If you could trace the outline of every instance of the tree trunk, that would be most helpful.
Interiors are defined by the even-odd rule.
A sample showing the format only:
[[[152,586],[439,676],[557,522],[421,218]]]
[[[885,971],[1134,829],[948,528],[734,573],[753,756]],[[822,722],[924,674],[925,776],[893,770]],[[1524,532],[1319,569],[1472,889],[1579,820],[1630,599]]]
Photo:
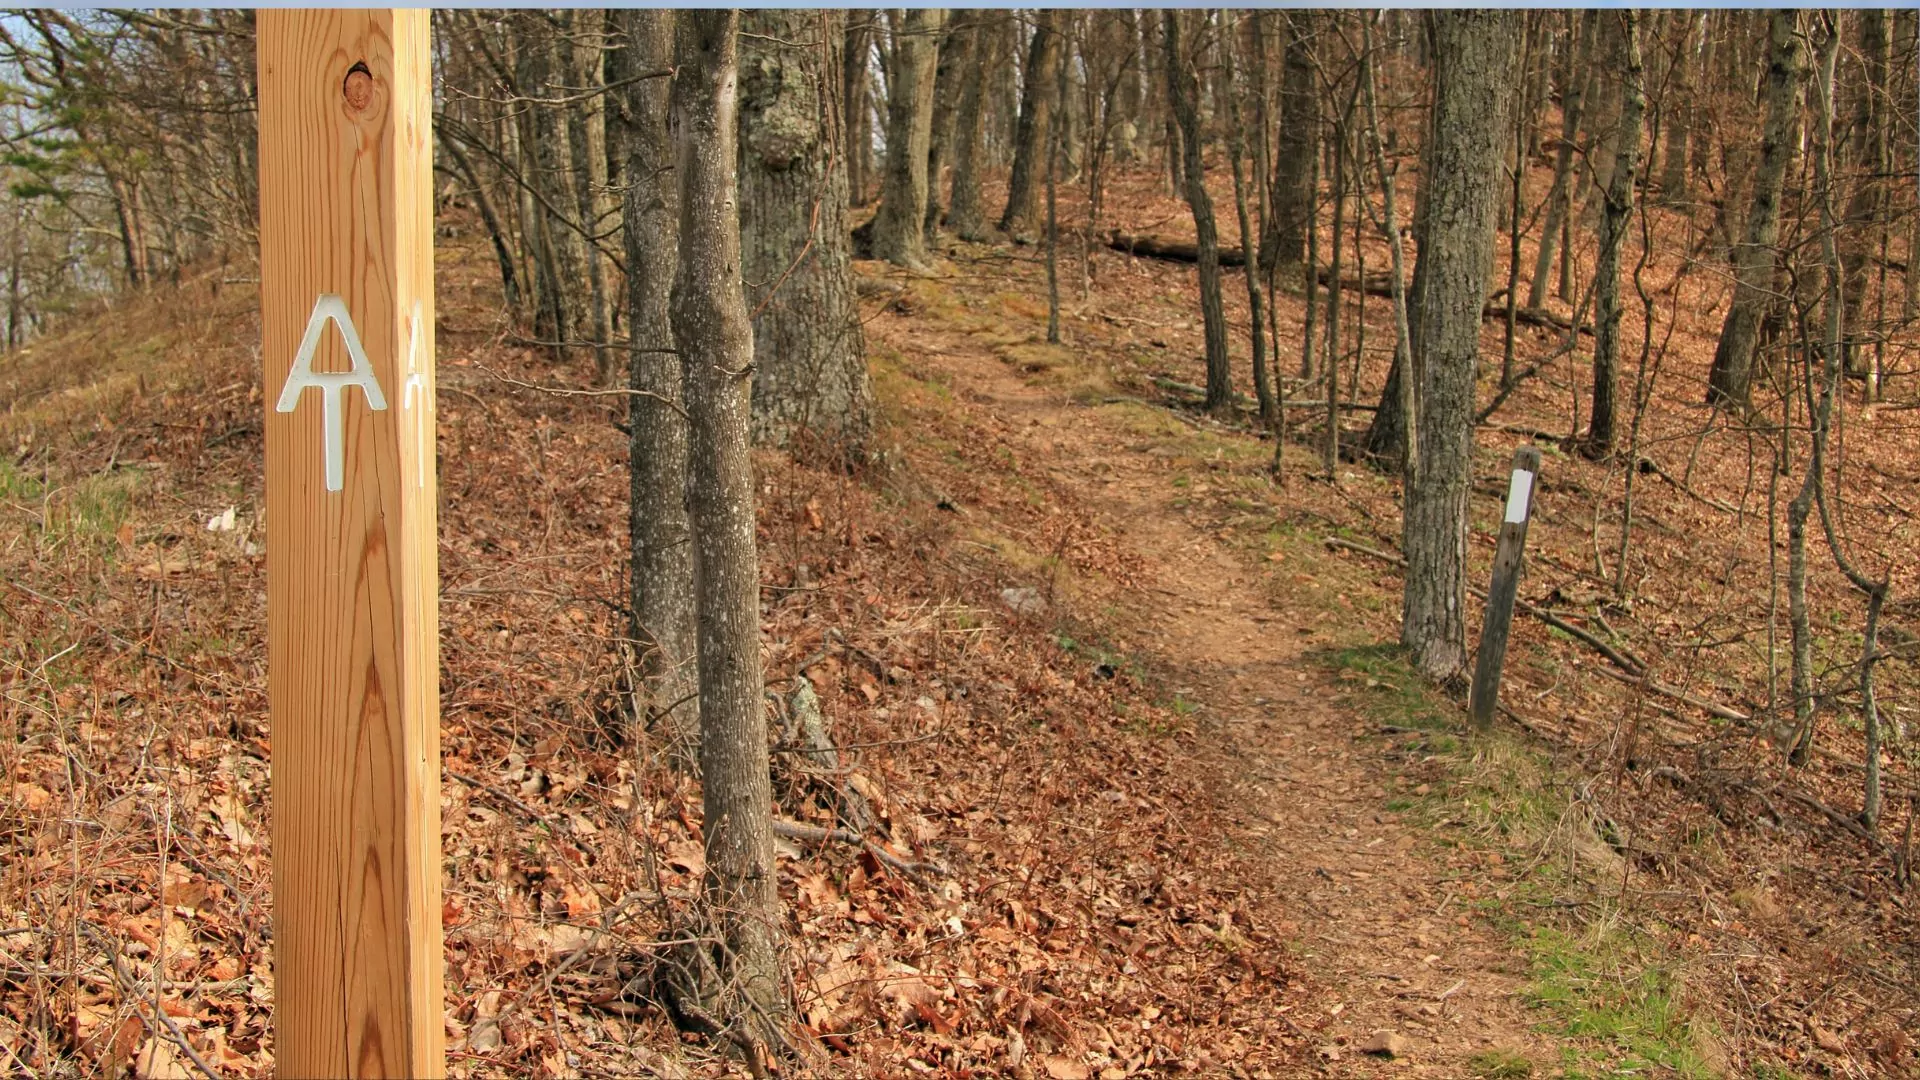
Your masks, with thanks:
[[[521,311],[522,297],[508,236],[484,184],[456,139],[448,135],[442,127],[435,131],[454,165],[473,193],[475,205],[487,230],[501,276],[504,300],[510,317],[518,317]]]
[[[1604,203],[1594,287],[1595,320],[1594,379],[1589,431],[1581,449],[1588,457],[1597,460],[1609,456],[1614,448],[1619,374],[1619,343],[1621,316],[1619,285],[1621,256],[1633,209],[1645,99],[1637,12],[1625,10],[1600,16],[1620,18],[1625,67],[1619,125],[1615,137],[1616,151]]]
[[[1249,210],[1243,166],[1245,135],[1234,62],[1237,34],[1230,26],[1222,44],[1224,87],[1228,120],[1227,138],[1234,191],[1236,213],[1243,251],[1254,242],[1253,220]],[[1270,429],[1276,420],[1276,404],[1268,375],[1264,304],[1256,267],[1257,257],[1242,260],[1248,299],[1253,378],[1262,424]]]
[[[782,919],[773,854],[771,780],[759,642],[760,607],[750,429],[749,376],[753,352],[752,331],[741,287],[735,102],[737,11],[698,11],[679,14],[673,92],[680,245],[671,304],[674,337],[681,354],[690,436],[688,500],[693,528],[698,624],[706,896],[725,946],[714,957],[724,980],[744,999],[727,1007],[746,1027],[770,1039],[786,1009],[780,952]]]
[[[1868,378],[1869,401],[1877,397],[1872,368],[1863,350],[1862,317],[1867,290],[1869,255],[1886,231],[1882,175],[1888,170],[1886,127],[1880,103],[1888,92],[1888,12],[1871,9],[1858,12],[1859,48],[1865,73],[1856,98],[1853,121],[1855,171],[1859,175],[1848,203],[1843,248],[1848,335],[1846,341],[1847,372]]]
[[[592,94],[583,102],[566,108],[575,205],[587,235],[599,236],[612,212],[608,202],[605,113],[603,96]],[[569,83],[586,93],[605,86],[604,10],[578,9],[570,13],[571,27],[560,37]],[[583,245],[588,284],[587,330],[592,339],[599,385],[613,385],[615,370],[606,261],[597,243],[587,240]]]
[[[1539,308],[1544,301],[1556,243],[1569,209],[1572,169],[1583,104],[1597,78],[1596,66],[1582,61],[1582,49],[1569,41],[1566,60],[1561,73],[1563,119],[1554,175],[1527,300],[1527,307]],[[1585,13],[1581,40],[1586,44],[1584,55],[1590,59],[1597,28],[1597,11]]]
[[[853,11],[848,14],[842,66],[843,121],[845,125],[849,196],[849,206],[854,207],[866,206],[871,188],[872,146],[871,77],[872,37],[877,14],[870,11]]]
[[[536,302],[534,336],[549,340],[556,360],[564,361],[567,353],[566,343],[574,334],[573,305],[567,303],[572,284],[581,278],[566,229],[555,224],[553,208],[567,205],[568,198],[556,196],[556,185],[570,157],[560,149],[565,127],[554,122],[551,108],[527,103],[517,110],[523,221],[535,267]],[[552,82],[552,43],[542,31],[541,14],[522,12],[514,15],[517,55],[514,70],[515,89],[522,94],[537,95]]]
[[[1734,250],[1734,296],[1719,339],[1711,371],[1708,401],[1721,404],[1744,405],[1748,400],[1754,355],[1759,341],[1761,321],[1773,286],[1782,194],[1787,167],[1794,153],[1801,98],[1802,67],[1796,10],[1777,10],[1770,15],[1770,47],[1766,89],[1766,114],[1751,207],[1746,224],[1744,241]]]
[[[1398,218],[1395,178],[1386,163],[1371,56],[1362,56],[1360,77],[1367,107],[1367,129],[1376,171],[1381,185],[1383,217],[1390,258],[1388,278],[1394,318],[1395,348],[1380,402],[1363,443],[1368,456],[1377,462],[1393,462],[1408,477],[1414,460],[1405,452],[1417,426],[1415,393],[1418,384],[1405,375],[1413,354],[1402,240]],[[1362,28],[1371,50],[1371,28]],[[1363,249],[1356,243],[1356,253]]]
[[[1681,10],[1671,13],[1671,23],[1678,39],[1673,65],[1672,84],[1666,95],[1667,101],[1665,108],[1666,143],[1661,183],[1663,201],[1671,205],[1686,203],[1690,197],[1690,164],[1694,122],[1693,77],[1699,54],[1694,42],[1706,20],[1703,13]]]
[[[1214,211],[1205,184],[1197,79],[1183,39],[1182,14],[1170,10],[1162,11],[1164,56],[1168,78],[1170,105],[1180,129],[1186,198],[1195,222],[1206,359],[1206,407],[1210,412],[1227,413],[1233,408],[1226,322],[1221,288],[1219,249]]]
[[[939,42],[927,163],[928,190],[924,223],[927,242],[932,245],[945,212],[941,194],[942,174],[950,159],[961,82],[969,79],[978,65],[974,47],[978,37],[976,30],[980,16],[972,11],[961,11],[953,16]]]
[[[997,71],[1006,59],[995,46],[1002,38],[992,20],[1009,18],[1003,14],[987,14],[976,19],[967,33],[971,62],[964,65],[959,99],[954,120],[951,195],[947,219],[949,227],[961,239],[976,243],[987,238],[987,230],[980,190],[980,172],[984,164],[985,87],[989,71]]]
[[[1037,208],[1036,166],[1045,150],[1054,107],[1055,82],[1054,69],[1061,60],[1060,35],[1054,30],[1058,16],[1052,9],[1037,11],[1033,36],[1029,45],[1006,205],[999,223],[1001,231],[1018,234],[1031,232]]]
[[[672,177],[673,150],[668,127],[670,82],[665,79],[641,79],[625,87],[624,150],[630,182],[624,197],[624,234],[628,274],[629,386],[633,393],[629,409],[631,601],[648,724],[660,730],[674,760],[684,766],[697,765],[699,711],[693,584],[694,547],[686,508],[688,433],[682,410],[681,371],[671,329],[670,297],[678,250],[678,197]],[[632,71],[660,71],[673,63],[673,16],[664,10],[636,9],[622,12]]]
[[[1478,343],[1494,234],[1498,174],[1503,158],[1517,17],[1511,12],[1436,11],[1432,17],[1436,51],[1436,79],[1427,218],[1418,258],[1428,268],[1417,314],[1422,325],[1412,372],[1420,387],[1417,435],[1408,451],[1416,464],[1405,493],[1403,550],[1406,556],[1402,640],[1416,669],[1431,678],[1453,682],[1466,667],[1465,590],[1468,495],[1472,472],[1473,410]]]
[[[939,33],[946,15],[943,9],[909,9],[895,22],[888,108],[887,152],[881,202],[873,220],[872,239],[874,257],[914,269],[925,269],[929,258],[924,226],[928,196],[928,150],[931,133]]]
[[[845,226],[847,170],[839,165],[829,133],[838,129],[834,80],[840,71],[841,12],[759,9],[742,13],[739,97],[739,169],[742,266],[754,331],[753,430],[756,442],[785,447],[800,437],[845,460],[861,460],[871,431],[873,400],[851,280],[849,235]]]
[[[1282,63],[1278,135],[1269,200],[1271,211],[1265,226],[1268,235],[1260,244],[1263,271],[1271,273],[1278,267],[1299,266],[1305,255],[1305,241],[1316,193],[1308,189],[1309,158],[1319,144],[1313,137],[1313,125],[1317,107],[1311,51],[1312,14],[1295,10],[1284,15],[1287,30]]]

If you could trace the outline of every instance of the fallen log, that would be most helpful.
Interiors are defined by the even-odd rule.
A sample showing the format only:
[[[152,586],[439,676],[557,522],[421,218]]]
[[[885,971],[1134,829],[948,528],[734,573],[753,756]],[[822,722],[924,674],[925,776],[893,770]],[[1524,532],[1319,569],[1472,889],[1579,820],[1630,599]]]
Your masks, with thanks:
[[[1146,235],[1128,234],[1115,229],[1110,232],[1106,247],[1133,256],[1187,264],[1198,264],[1198,244]],[[1514,312],[1517,323],[1565,331],[1571,329],[1571,320],[1545,309],[1521,307]],[[1367,274],[1364,280],[1342,277],[1340,281],[1341,288],[1360,290],[1372,296],[1390,297],[1392,293],[1391,280],[1387,271]],[[1218,264],[1223,267],[1242,267],[1247,259],[1241,247],[1220,247]],[[1483,319],[1504,319],[1507,314],[1501,291],[1489,299],[1483,310]],[[1316,271],[1316,282],[1322,286],[1330,286],[1333,278],[1329,268],[1319,267]],[[1579,332],[1592,337],[1592,325],[1583,322]]]
[[[1107,244],[1110,249],[1136,256],[1196,265],[1199,261],[1198,244],[1181,241],[1172,241],[1146,235],[1131,235],[1115,230],[1110,233]],[[1246,257],[1241,247],[1220,247],[1219,252],[1219,265],[1226,267],[1240,267],[1245,265]]]

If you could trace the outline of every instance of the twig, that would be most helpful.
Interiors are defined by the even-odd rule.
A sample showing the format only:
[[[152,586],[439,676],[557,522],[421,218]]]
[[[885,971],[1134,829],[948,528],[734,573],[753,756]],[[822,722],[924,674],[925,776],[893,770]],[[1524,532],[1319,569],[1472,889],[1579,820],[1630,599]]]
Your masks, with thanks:
[[[1645,674],[1644,666],[1635,662],[1593,634],[1523,600],[1516,600],[1516,608],[1562,631],[1593,648],[1622,669],[1637,678]],[[1337,537],[1323,537],[1323,543],[1328,546],[1353,550],[1404,567],[1405,561],[1402,556]],[[1469,585],[1467,590],[1483,601],[1486,596],[1485,590]]]
[[[610,397],[635,397],[652,399],[672,409],[686,420],[687,414],[679,403],[663,395],[650,391],[623,387],[617,388],[588,389],[551,386],[532,383],[506,376],[476,361],[474,366],[499,382],[519,388],[555,396]]]
[[[549,818],[536,808],[508,793],[490,784],[451,769],[446,769],[446,775],[492,796],[517,808],[551,833],[553,829]]]
[[[221,1076],[196,1050],[162,1007],[157,996],[152,1003],[152,1013],[159,1019],[157,1024],[140,1011],[138,983],[124,967],[118,947],[111,947],[111,959],[116,978],[122,991],[134,998],[134,1007],[141,1020],[154,1034],[167,1039],[177,1045],[208,1080],[222,1080]]]
[[[1602,668],[1596,668],[1600,673],[1630,685],[1638,686],[1701,710],[1719,718],[1742,724],[1752,724],[1752,718],[1748,715],[1727,707],[1689,695],[1684,692],[1641,675],[1625,675]]]
[[[1740,509],[1724,501],[1697,492],[1689,485],[1668,473],[1652,458],[1643,456],[1639,460],[1639,467],[1656,475],[1681,492],[1710,507],[1725,513],[1740,514]]]
[[[818,843],[833,840],[858,846],[874,855],[876,859],[923,885],[929,885],[921,871],[930,871],[943,875],[948,871],[938,863],[926,862],[910,862],[892,854],[868,838],[849,829],[817,827],[775,818],[772,823],[773,832],[778,836]]]

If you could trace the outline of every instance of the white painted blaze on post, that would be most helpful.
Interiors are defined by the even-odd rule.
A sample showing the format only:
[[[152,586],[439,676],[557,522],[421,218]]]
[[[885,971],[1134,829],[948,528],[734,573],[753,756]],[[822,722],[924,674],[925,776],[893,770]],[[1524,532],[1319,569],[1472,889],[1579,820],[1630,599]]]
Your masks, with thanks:
[[[1542,464],[1539,449],[1527,444],[1515,451],[1503,521],[1499,530],[1470,699],[1470,710],[1474,725],[1485,728],[1492,722],[1518,588],[1536,473]]]
[[[1516,524],[1524,522],[1528,519],[1530,496],[1535,474],[1527,469],[1517,468],[1511,474],[1510,485],[1506,501],[1505,522]]]

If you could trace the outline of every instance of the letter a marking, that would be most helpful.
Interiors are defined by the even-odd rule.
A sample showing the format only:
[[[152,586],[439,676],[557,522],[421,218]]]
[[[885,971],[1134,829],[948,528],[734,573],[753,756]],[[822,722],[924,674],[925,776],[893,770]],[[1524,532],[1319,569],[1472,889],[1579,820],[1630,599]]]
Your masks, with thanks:
[[[340,491],[343,486],[344,462],[343,408],[342,393],[346,386],[360,386],[371,410],[386,410],[387,404],[344,301],[336,294],[319,295],[276,407],[276,412],[294,413],[305,387],[317,387],[322,393],[324,428],[325,479],[327,491]],[[317,373],[312,370],[312,362],[328,320],[337,325],[351,361],[351,370],[343,373]]]

